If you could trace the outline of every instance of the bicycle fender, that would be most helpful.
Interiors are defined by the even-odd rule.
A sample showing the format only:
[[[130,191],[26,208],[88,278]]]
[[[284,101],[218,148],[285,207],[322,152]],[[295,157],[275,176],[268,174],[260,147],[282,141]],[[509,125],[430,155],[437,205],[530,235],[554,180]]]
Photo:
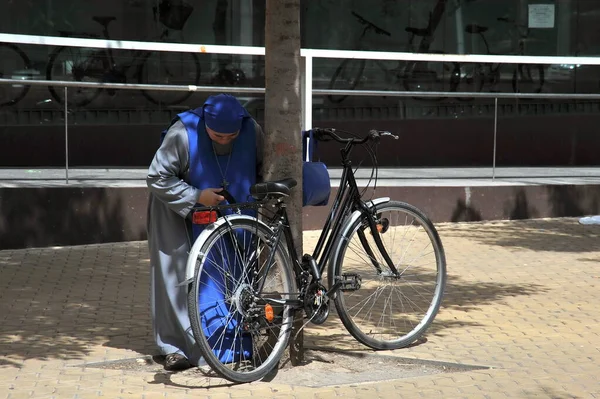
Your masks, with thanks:
[[[186,277],[184,281],[179,283],[178,286],[188,285],[193,281],[197,261],[200,256],[204,254],[200,254],[200,250],[204,243],[211,234],[221,226],[229,221],[244,219],[249,221],[252,223],[258,223],[271,230],[265,223],[253,217],[246,215],[239,215],[228,215],[218,219],[216,222],[206,226],[195,241],[189,253],[186,266]]]
[[[347,237],[350,227],[355,221],[359,219],[361,215],[361,211],[356,210],[348,217],[344,223],[342,228],[340,231],[340,237]],[[381,197],[367,202],[365,203],[369,209],[371,209],[378,205],[386,203],[390,201],[390,197]]]

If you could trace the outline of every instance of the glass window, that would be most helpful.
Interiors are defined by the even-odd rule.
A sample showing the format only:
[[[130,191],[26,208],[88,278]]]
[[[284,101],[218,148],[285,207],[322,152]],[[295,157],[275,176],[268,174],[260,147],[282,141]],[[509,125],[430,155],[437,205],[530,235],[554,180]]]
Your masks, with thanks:
[[[7,33],[54,36],[63,35],[78,37],[97,37],[118,40],[166,41],[189,43],[236,45],[261,45],[264,40],[264,1],[230,0],[204,0],[200,2],[192,0],[111,0],[82,2],[75,0],[8,0],[0,3],[0,21],[1,31]]]

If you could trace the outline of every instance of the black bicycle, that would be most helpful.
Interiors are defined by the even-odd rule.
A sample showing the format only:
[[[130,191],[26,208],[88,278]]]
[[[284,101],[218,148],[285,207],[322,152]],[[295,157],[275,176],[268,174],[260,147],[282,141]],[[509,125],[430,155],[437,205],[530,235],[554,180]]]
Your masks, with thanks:
[[[194,336],[208,365],[222,377],[235,382],[249,382],[262,378],[277,365],[288,343],[295,311],[304,312],[308,323],[321,324],[327,320],[332,299],[345,327],[358,341],[373,349],[393,349],[405,347],[416,341],[430,326],[440,307],[446,281],[446,263],[442,243],[433,224],[420,210],[409,204],[384,198],[362,201],[349,157],[354,145],[378,143],[382,137],[397,137],[388,132],[372,131],[364,138],[343,138],[333,129],[313,129],[316,140],[334,140],[345,145],[341,152],[343,171],[339,190],[313,254],[299,257],[295,249],[284,201],[296,184],[294,179],[258,183],[249,190],[254,201],[207,208],[196,208],[194,222],[207,225],[195,242],[189,254],[185,282],[188,286],[188,309]]]
[[[132,71],[139,84],[197,85],[202,74],[197,54],[156,51],[130,51],[131,57],[124,61],[118,58],[112,48],[91,49],[72,47],[58,47],[50,56],[46,72],[46,80],[69,80],[81,82],[126,83]],[[170,30],[181,31],[194,8],[185,2],[175,5],[163,0],[154,9],[154,17],[165,26],[157,41],[166,41],[170,36]],[[153,104],[172,105],[181,103],[192,95],[192,91],[160,91],[142,90],[142,94]],[[93,87],[78,87],[69,92],[69,103],[78,106],[84,106],[92,102],[104,89]],[[109,24],[117,18],[110,16],[93,16],[93,20],[102,26],[102,38],[110,41]],[[50,93],[60,103],[64,103],[64,94],[58,87],[48,86]],[[60,31],[61,36],[99,38],[96,34]],[[115,94],[115,89],[107,89],[108,94]]]

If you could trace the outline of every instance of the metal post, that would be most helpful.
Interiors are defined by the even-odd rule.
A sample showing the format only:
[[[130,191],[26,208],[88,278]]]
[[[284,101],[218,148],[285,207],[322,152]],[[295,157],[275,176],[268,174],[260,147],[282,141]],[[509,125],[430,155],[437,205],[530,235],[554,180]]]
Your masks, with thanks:
[[[302,113],[302,130],[308,130],[312,128],[312,104],[313,58],[310,54],[304,57],[302,80],[302,100],[303,104]]]
[[[499,98],[495,97],[495,103],[494,124],[494,128],[493,149],[493,173],[492,178],[495,179],[496,156],[497,137],[497,133],[498,111],[498,99]]]
[[[65,166],[66,180],[66,184],[69,184],[69,160],[68,137],[68,108],[67,104],[68,100],[68,89],[66,86],[64,89],[64,104],[65,136]]]

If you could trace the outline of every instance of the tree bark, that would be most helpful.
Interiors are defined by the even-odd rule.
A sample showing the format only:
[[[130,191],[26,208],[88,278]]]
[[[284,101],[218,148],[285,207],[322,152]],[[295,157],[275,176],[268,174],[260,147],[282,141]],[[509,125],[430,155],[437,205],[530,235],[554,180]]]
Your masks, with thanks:
[[[271,180],[292,177],[299,183],[292,191],[292,195],[286,202],[297,253],[302,256],[302,151],[301,131],[302,123],[300,37],[300,0],[266,0],[265,47],[266,51],[265,64],[265,129],[263,175],[266,180]],[[303,359],[303,334],[295,335],[302,323],[301,312],[297,312],[290,344],[290,356],[292,364],[298,364]]]

